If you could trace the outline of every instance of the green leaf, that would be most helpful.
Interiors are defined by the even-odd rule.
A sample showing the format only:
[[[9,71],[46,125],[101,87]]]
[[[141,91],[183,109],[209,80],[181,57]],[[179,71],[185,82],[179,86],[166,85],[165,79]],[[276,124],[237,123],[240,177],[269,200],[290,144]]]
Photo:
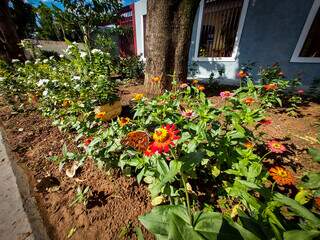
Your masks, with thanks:
[[[135,227],[134,230],[138,240],[144,240],[143,234],[141,228],[139,227]]]
[[[320,162],[320,149],[311,148],[308,150],[310,155],[313,157],[314,161]]]
[[[242,180],[237,180],[238,182],[252,189],[260,189],[260,187],[256,184],[248,181]]]
[[[194,219],[196,219],[194,225],[194,229],[200,233],[201,235],[207,239],[217,239],[219,233],[222,225],[223,219],[221,214],[220,213],[212,212],[198,212],[197,214],[196,212]]]
[[[308,220],[309,220],[315,224],[319,224],[320,226],[320,219],[316,217],[313,213],[306,208],[302,206],[296,201],[283,195],[279,193],[276,193],[274,196],[274,200],[279,202],[290,207],[293,212],[299,216],[300,216]]]
[[[198,164],[200,164],[203,158],[204,154],[201,152],[191,152],[182,157],[181,160],[182,164],[181,169],[183,172],[187,172],[194,169]]]
[[[223,219],[221,213],[211,212],[196,212],[193,218],[194,220],[193,225],[190,221],[190,217],[187,210],[184,206],[177,205],[175,206],[163,206],[155,207],[150,213],[143,216],[139,217],[139,219],[144,226],[150,231],[156,235],[158,239],[191,240],[213,240],[217,239],[222,225]]]
[[[308,231],[296,230],[292,230],[284,233],[284,236],[283,236],[285,240],[311,240],[315,239],[315,238],[320,236],[320,231],[312,230]]]
[[[296,194],[295,199],[299,204],[303,205],[310,201],[310,200],[312,197],[312,192],[309,190],[301,189],[303,190],[301,190]]]
[[[302,180],[300,184],[298,185],[301,187],[309,189],[316,189],[320,188],[320,173],[309,173],[304,176],[303,176],[301,180]]]

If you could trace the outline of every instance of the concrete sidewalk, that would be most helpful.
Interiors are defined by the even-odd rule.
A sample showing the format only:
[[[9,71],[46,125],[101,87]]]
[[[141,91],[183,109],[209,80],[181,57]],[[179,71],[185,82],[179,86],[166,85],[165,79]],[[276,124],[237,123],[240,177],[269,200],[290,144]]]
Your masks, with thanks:
[[[28,181],[24,175],[22,169],[19,168],[14,161],[10,161],[5,145],[3,135],[0,128],[0,240],[45,240],[49,239],[46,232],[41,218],[36,207],[36,201],[31,197],[29,189]]]

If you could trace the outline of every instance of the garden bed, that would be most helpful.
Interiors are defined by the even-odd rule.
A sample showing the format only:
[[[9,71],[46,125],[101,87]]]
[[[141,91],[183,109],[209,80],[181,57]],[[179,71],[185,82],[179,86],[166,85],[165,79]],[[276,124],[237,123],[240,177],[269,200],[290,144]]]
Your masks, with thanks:
[[[76,146],[72,142],[72,136],[60,132],[57,127],[52,127],[51,122],[41,116],[39,112],[29,109],[22,113],[12,113],[12,109],[1,99],[0,104],[0,118],[1,124],[5,131],[8,144],[13,153],[18,164],[22,167],[29,178],[32,193],[37,201],[39,210],[51,239],[67,239],[68,234],[72,235],[72,239],[135,239],[133,232],[135,227],[140,225],[137,217],[151,210],[147,189],[142,185],[138,185],[135,179],[131,177],[126,177],[115,171],[108,172],[100,170],[89,158],[74,178],[69,178],[64,171],[59,171],[59,166],[48,159],[53,156],[61,154],[61,148],[66,142],[68,149],[76,150]],[[77,186],[89,186],[93,194],[88,200],[87,208],[82,204],[69,205],[74,201]],[[142,228],[145,239],[153,239],[152,235]]]
[[[137,217],[151,210],[148,189],[143,185],[137,184],[135,178],[122,176],[117,170],[104,171],[99,169],[89,158],[74,178],[69,178],[64,171],[59,171],[58,165],[48,160],[52,156],[61,155],[61,148],[66,142],[68,149],[76,151],[77,147],[72,142],[73,136],[61,133],[56,127],[52,127],[50,121],[42,117],[40,113],[29,109],[22,113],[13,113],[9,106],[2,100],[1,102],[0,119],[5,130],[10,147],[15,154],[17,162],[25,171],[29,177],[32,192],[37,200],[39,209],[46,225],[49,236],[53,239],[65,239],[69,234],[74,239],[135,239],[134,230],[136,226],[141,227],[145,239],[153,239],[152,235],[145,230],[140,224]],[[276,155],[272,155],[263,161],[282,161],[282,165],[290,166],[300,176],[310,170],[320,172],[320,164],[313,162],[306,149],[320,147],[316,140],[320,115],[320,105],[311,102],[299,108],[300,117],[291,117],[279,109],[267,111],[273,124],[262,126],[264,132],[268,133],[262,137],[266,140],[271,139],[276,139],[286,144],[288,151],[278,159]],[[86,208],[81,204],[69,205],[74,201],[76,189],[78,185],[90,187],[93,193],[89,200]],[[122,89],[122,101],[125,105],[132,97],[134,93],[140,93],[142,89],[141,85]],[[211,100],[216,106],[220,106],[222,102],[220,97],[212,96]]]

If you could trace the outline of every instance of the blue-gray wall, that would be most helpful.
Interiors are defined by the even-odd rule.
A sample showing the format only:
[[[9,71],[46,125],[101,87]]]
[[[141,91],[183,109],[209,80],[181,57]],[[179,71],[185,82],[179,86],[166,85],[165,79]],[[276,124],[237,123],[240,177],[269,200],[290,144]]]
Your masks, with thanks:
[[[196,77],[201,78],[207,78],[212,71],[218,76],[217,69],[225,68],[225,74],[223,80],[228,83],[235,81],[235,74],[238,70],[240,66],[249,62],[254,62],[259,66],[266,66],[278,62],[286,76],[289,78],[297,76],[297,73],[301,75],[304,85],[308,87],[314,78],[320,78],[320,63],[294,63],[290,62],[291,57],[298,41],[299,37],[314,0],[250,0],[239,45],[237,61],[231,62],[197,62],[199,72]],[[194,23],[189,59],[190,64],[195,54],[195,47],[198,22],[199,10]]]
[[[217,62],[196,62],[198,72],[195,78],[202,79],[208,78],[211,72],[214,72],[215,76],[219,76],[218,70],[224,69],[224,73],[221,81],[225,83],[238,83],[235,77],[236,73],[242,65],[251,62],[255,62],[257,66],[266,66],[278,62],[287,77],[292,78],[300,74],[305,86],[310,85],[313,79],[320,78],[320,63],[296,63],[290,62],[293,53],[306,20],[314,0],[250,0],[249,3],[241,36],[237,57],[235,61],[227,62],[215,61]],[[146,4],[147,0],[141,0],[135,3],[136,30],[137,48],[138,54],[143,54],[143,30],[142,15],[147,13]],[[195,48],[199,13],[199,9],[194,23],[189,58],[190,65],[195,55]]]

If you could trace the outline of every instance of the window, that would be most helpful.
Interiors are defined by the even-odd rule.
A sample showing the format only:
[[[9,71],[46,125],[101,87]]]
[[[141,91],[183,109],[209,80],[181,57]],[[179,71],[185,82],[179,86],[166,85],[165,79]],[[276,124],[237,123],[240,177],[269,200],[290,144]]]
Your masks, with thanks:
[[[320,0],[315,0],[307,19],[299,39],[295,50],[291,59],[291,62],[301,62],[320,63],[320,30],[319,32],[320,26]]]
[[[236,51],[235,51],[238,44],[244,21],[245,12],[248,4],[248,0],[202,0],[200,7],[200,13],[198,27],[196,56],[200,61],[201,59],[216,58],[213,60],[225,60],[235,58]]]

